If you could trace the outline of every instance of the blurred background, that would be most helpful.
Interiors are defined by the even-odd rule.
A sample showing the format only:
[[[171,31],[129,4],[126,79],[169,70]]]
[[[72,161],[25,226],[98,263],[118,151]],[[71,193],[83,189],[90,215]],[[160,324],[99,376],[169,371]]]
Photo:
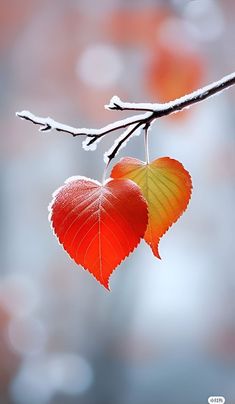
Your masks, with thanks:
[[[0,404],[206,404],[209,396],[217,395],[224,396],[228,404],[235,404],[235,296],[234,249],[235,151],[235,88],[193,107],[188,111],[158,121],[151,132],[150,143],[151,158],[169,156],[180,160],[192,176],[194,190],[188,210],[160,242],[162,261],[156,260],[144,242],[111,276],[111,293],[100,286],[88,272],[75,265],[58,244],[50,229],[47,208],[52,194],[69,176],[82,175],[100,180],[104,166],[103,155],[115,139],[111,135],[100,144],[97,152],[84,152],[80,139],[54,132],[40,134],[35,126],[15,118],[15,112],[27,109],[39,116],[49,116],[61,122],[80,127],[99,127],[126,116],[125,113],[105,111],[103,107],[115,93],[125,101],[142,102],[163,102],[182,95],[220,78],[234,70],[235,50],[235,0],[135,0],[56,0],[0,0],[0,35],[1,203],[0,207],[1,229],[0,306]],[[115,161],[124,155],[144,159],[143,137],[131,140]]]

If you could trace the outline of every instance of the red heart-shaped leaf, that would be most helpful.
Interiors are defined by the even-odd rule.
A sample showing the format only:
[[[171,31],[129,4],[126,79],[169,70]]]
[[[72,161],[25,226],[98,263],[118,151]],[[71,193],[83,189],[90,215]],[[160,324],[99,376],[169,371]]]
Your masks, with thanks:
[[[121,261],[131,253],[138,244],[144,235],[147,226],[148,216],[146,203],[138,186],[133,182],[127,179],[123,180],[110,180],[104,185],[93,180],[82,177],[72,177],[66,181],[66,183],[53,194],[53,200],[49,207],[50,214],[49,217],[54,231],[59,241],[74,261],[90,271],[101,284],[108,288],[109,278],[112,272]]]

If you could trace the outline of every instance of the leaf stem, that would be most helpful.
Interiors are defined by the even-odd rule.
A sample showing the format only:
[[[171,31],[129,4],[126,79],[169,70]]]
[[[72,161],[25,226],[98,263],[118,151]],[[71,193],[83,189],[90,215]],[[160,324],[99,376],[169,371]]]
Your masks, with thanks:
[[[111,160],[108,160],[106,164],[105,165],[102,177],[102,185],[104,186],[106,179],[107,171]]]
[[[149,155],[149,141],[148,137],[149,133],[148,130],[150,125],[151,124],[147,123],[144,128],[144,138],[145,154],[145,158],[146,164],[149,164],[150,160]]]

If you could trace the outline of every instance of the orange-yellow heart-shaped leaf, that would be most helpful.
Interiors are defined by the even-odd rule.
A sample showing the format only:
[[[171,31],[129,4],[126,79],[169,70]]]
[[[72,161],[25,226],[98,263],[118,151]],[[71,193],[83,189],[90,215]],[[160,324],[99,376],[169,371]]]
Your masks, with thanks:
[[[49,208],[50,213],[49,217],[54,231],[63,247],[74,261],[90,271],[101,284],[108,288],[109,278],[111,274],[118,264],[133,251],[144,235],[148,221],[147,205],[138,186],[130,180],[110,180],[104,185],[92,180],[80,177],[73,177],[54,193],[52,202]]]
[[[189,202],[191,196],[192,184],[190,176],[181,163],[168,157],[164,157],[155,160],[148,164],[133,158],[125,158],[115,165],[111,173],[111,177],[121,179],[128,178],[135,182],[140,187],[145,198],[148,204],[149,217],[148,226],[144,238],[146,242],[150,245],[155,256],[160,257],[158,249],[159,240],[169,228],[182,214],[185,210]]]

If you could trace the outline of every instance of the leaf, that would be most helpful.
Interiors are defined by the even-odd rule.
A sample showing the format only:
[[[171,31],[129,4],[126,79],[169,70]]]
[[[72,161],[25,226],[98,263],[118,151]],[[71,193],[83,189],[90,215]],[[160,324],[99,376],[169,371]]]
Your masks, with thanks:
[[[177,221],[187,207],[191,196],[192,184],[190,174],[186,171],[181,163],[176,160],[166,157],[157,159],[148,164],[136,159],[128,157],[120,160],[114,167],[111,173],[111,177],[117,179],[123,179],[128,178],[135,182],[140,187],[148,205],[149,217],[148,227],[144,236],[145,241],[149,244],[152,249],[154,255],[159,258],[158,244],[160,239],[173,223]]]
[[[110,180],[103,185],[96,181],[82,177],[72,177],[67,180],[64,185],[53,194],[53,200],[49,207],[49,220],[51,221],[52,227],[61,244],[75,262],[91,272],[100,283],[108,289],[109,287],[109,277],[119,263],[130,254],[139,243],[145,232],[148,220],[147,205],[138,186],[129,180]]]

